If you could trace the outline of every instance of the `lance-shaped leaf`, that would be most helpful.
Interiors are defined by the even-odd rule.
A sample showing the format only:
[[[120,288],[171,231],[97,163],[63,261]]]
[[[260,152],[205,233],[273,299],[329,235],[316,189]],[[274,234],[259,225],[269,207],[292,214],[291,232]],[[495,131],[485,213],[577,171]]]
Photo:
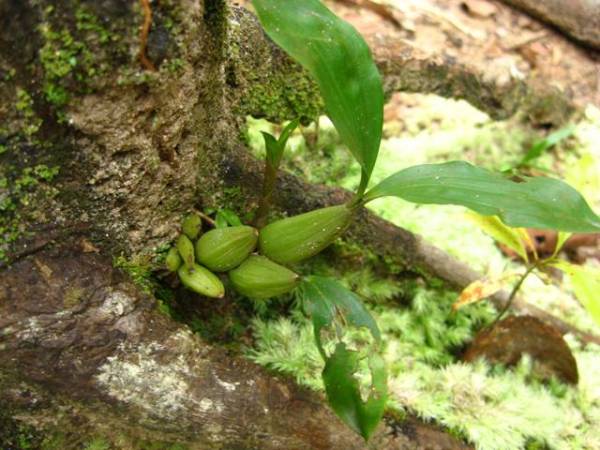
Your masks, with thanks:
[[[574,188],[559,180],[543,177],[529,178],[521,182],[516,182],[497,174],[462,161],[456,161],[440,164],[428,164],[411,167],[396,173],[385,179],[366,194],[363,203],[385,196],[396,196],[415,203],[432,204],[452,204],[464,206],[482,215],[498,215],[508,226],[548,229],[576,232],[593,232],[600,231],[600,218],[594,213],[581,195]]]
[[[371,385],[367,401],[362,401],[359,383],[354,376],[358,368],[359,356],[357,352],[347,349],[344,343],[338,343],[334,352],[327,360],[323,373],[323,379],[329,403],[339,417],[366,440],[370,437],[383,416],[387,399],[387,376],[384,363],[380,355],[374,354],[369,357],[369,366],[371,373]]]
[[[565,261],[556,261],[551,264],[566,273],[570,278],[574,293],[577,298],[586,309],[593,319],[600,325],[600,270],[584,266],[575,265]]]
[[[320,351],[324,358],[326,357],[321,340],[321,330],[333,325],[336,318],[341,319],[344,323],[357,327],[366,327],[379,344],[381,338],[380,332],[375,321],[363,304],[358,296],[333,279],[316,276],[306,277],[300,288],[302,301],[305,311],[312,319],[316,341]]]
[[[533,144],[521,161],[517,166],[523,166],[540,157],[545,152],[550,149],[563,140],[573,135],[575,128],[573,125],[569,125],[569,126],[559,130],[538,141]]]
[[[263,27],[269,36],[293,58],[299,62],[316,80],[325,103],[327,113],[334,124],[341,138],[362,167],[365,187],[372,172],[377,157],[382,134],[383,118],[383,89],[380,75],[374,63],[369,49],[365,41],[351,25],[337,17],[318,0],[253,0],[253,4]]]

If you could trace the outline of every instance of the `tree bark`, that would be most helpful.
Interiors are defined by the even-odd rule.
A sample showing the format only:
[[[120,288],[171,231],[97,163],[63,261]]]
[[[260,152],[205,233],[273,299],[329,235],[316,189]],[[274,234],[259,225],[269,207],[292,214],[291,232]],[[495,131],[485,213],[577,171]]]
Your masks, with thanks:
[[[0,402],[9,403],[14,415],[29,423],[42,423],[62,408],[68,412],[61,415],[60,423],[74,443],[91,430],[114,437],[121,435],[128,441],[183,443],[191,449],[315,449],[424,448],[438,441],[445,448],[464,448],[460,443],[432,427],[413,421],[418,432],[410,438],[407,433],[393,433],[393,423],[383,426],[369,446],[345,428],[317,396],[271,374],[249,362],[203,343],[187,329],[154,311],[153,300],[111,267],[110,261],[100,255],[82,252],[81,241],[72,237],[51,250],[43,250],[0,273],[0,367],[2,392]],[[11,374],[19,374],[19,379],[11,379]]]
[[[323,108],[312,80],[265,37],[252,14],[218,0],[167,0],[153,4],[153,22],[146,54],[159,71],[142,71],[137,60],[142,13],[137,4],[123,0],[88,1],[0,0],[0,119],[0,184],[2,249],[8,250],[8,260],[0,268],[0,425],[16,422],[63,436],[62,448],[80,448],[84,438],[101,435],[123,448],[145,448],[143,442],[182,443],[192,449],[262,449],[465,448],[463,444],[439,430],[412,419],[399,425],[390,418],[368,445],[349,432],[315,394],[309,393],[218,347],[212,347],[155,310],[153,300],[111,265],[114,256],[144,257],[175,238],[182,215],[193,208],[226,206],[245,214],[256,207],[261,181],[260,163],[249,154],[241,137],[246,113],[277,120],[316,117]],[[502,116],[518,111],[520,102],[501,103],[507,92],[453,67],[439,74],[431,64],[386,55],[379,62],[390,89],[424,90],[465,97]],[[429,251],[419,238],[363,211],[347,237],[395,264],[407,276],[436,277],[438,268],[422,254]],[[279,178],[275,201],[280,210],[292,214],[347,199],[346,191],[308,185],[288,174]],[[57,179],[47,170],[60,167]]]
[[[581,42],[597,50],[600,50],[600,3],[596,0],[545,0],[541,1],[531,0],[502,0],[506,3],[521,9],[529,13],[547,23],[554,25],[568,35]]]

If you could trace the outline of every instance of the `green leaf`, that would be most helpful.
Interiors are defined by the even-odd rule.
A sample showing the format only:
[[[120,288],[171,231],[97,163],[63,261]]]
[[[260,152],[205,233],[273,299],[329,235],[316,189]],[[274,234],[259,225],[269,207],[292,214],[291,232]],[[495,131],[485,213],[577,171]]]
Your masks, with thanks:
[[[558,232],[557,241],[554,251],[552,256],[557,256],[560,251],[566,242],[572,235],[572,233],[566,232],[560,231],[562,232]]]
[[[369,397],[366,401],[362,401],[359,383],[354,376],[358,368],[359,353],[347,349],[344,343],[338,343],[333,354],[328,358],[322,375],[328,400],[332,408],[342,420],[366,440],[370,437],[383,416],[387,399],[387,376],[384,363],[381,357],[375,354],[369,357],[369,366],[372,380]]]
[[[572,124],[551,134],[533,144],[521,161],[517,166],[523,166],[538,158],[546,151],[550,149],[563,140],[569,137],[575,132],[575,128]]]
[[[218,211],[215,217],[215,224],[216,228],[224,228],[230,226],[238,226],[242,225],[242,223],[238,216],[232,211],[228,209],[223,209]]]
[[[571,281],[574,293],[577,298],[585,308],[598,325],[600,325],[600,270],[589,267],[575,265],[568,262],[560,260],[550,264],[566,273],[569,277]]]
[[[215,227],[218,228],[225,228],[229,226],[229,224],[224,216],[220,210],[216,215],[215,218]]]
[[[253,4],[263,27],[269,36],[293,58],[299,62],[317,81],[328,115],[334,124],[341,138],[348,147],[363,169],[362,187],[366,187],[378,155],[382,132],[383,120],[383,91],[381,77],[373,61],[370,50],[362,37],[351,25],[337,17],[318,0],[253,0]]]
[[[548,229],[576,232],[591,232],[600,231],[600,218],[594,213],[581,195],[574,189],[562,181],[544,177],[528,178],[521,182],[514,182],[497,174],[461,161],[456,161],[440,164],[430,164],[411,167],[396,173],[385,179],[366,194],[363,201],[365,203],[384,196],[396,196],[415,203],[434,204],[452,204],[464,206],[482,215],[498,215],[508,226]]]
[[[287,144],[288,139],[300,123],[300,119],[298,118],[290,122],[282,131],[278,139],[278,144],[280,149],[280,153],[277,157],[276,161],[278,166],[281,159],[284,150]]]
[[[265,144],[266,154],[266,158],[268,162],[272,165],[274,165],[274,161],[277,161],[280,150],[277,139],[269,133],[261,130]]]
[[[264,139],[267,156],[267,160],[272,167],[276,169],[279,167],[287,142],[292,133],[297,127],[299,124],[299,119],[295,119],[286,126],[281,133],[278,140],[272,135],[266,132],[261,132]]]
[[[300,292],[305,312],[312,318],[316,342],[323,357],[325,356],[320,334],[322,329],[333,325],[337,316],[344,322],[355,327],[366,327],[379,345],[381,338],[380,332],[375,321],[358,296],[347,289],[337,281],[326,277],[311,276],[305,278],[300,288]]]

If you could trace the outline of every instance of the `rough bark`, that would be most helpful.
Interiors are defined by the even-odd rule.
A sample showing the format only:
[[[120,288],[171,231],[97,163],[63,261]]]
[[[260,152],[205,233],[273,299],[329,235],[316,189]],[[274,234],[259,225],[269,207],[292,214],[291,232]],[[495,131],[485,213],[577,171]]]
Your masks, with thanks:
[[[186,328],[156,313],[153,300],[110,266],[110,260],[93,253],[84,253],[77,238],[50,250],[39,252],[0,273],[0,370],[4,378],[0,400],[6,402],[21,397],[21,408],[12,406],[20,420],[31,425],[43,423],[61,408],[67,410],[52,425],[67,432],[73,444],[92,429],[94,433],[105,432],[112,440],[119,436],[130,442],[153,441],[184,444],[191,449],[311,449],[426,448],[434,442],[445,448],[464,448],[461,444],[434,428],[415,422],[418,433],[394,432],[392,422],[384,427],[368,446],[357,436],[347,430],[317,396],[271,374],[245,360],[203,343]],[[22,374],[17,384],[6,379],[6,374]]]
[[[210,346],[153,310],[153,301],[112,268],[111,258],[122,253],[135,256],[150,254],[176,236],[181,215],[195,207],[226,205],[244,214],[256,206],[261,171],[240,137],[246,113],[279,120],[299,116],[314,118],[322,108],[314,86],[305,73],[267,40],[252,16],[238,8],[228,9],[223,1],[166,0],[156,5],[146,53],[160,71],[142,72],[135,58],[139,49],[138,27],[143,20],[136,4],[125,0],[81,1],[0,0],[0,99],[1,128],[0,176],[7,180],[0,193],[16,206],[3,209],[2,225],[18,238],[0,272],[0,400],[7,420],[67,434],[61,448],[79,448],[81,436],[106,435],[124,448],[137,448],[143,440],[185,444],[192,448],[251,449],[368,448],[342,425],[316,397],[219,348]],[[437,267],[422,254],[430,250],[416,237],[363,211],[348,238],[369,248],[409,276],[437,277]],[[434,84],[431,65],[381,62],[390,89],[421,89],[472,98],[474,92],[484,92],[482,105],[512,114],[517,108],[502,108],[482,83],[455,84],[450,69]],[[400,425],[392,421],[378,431],[371,448],[463,448],[462,443],[413,419]],[[280,210],[292,214],[348,198],[344,191],[310,186],[287,174],[279,179],[276,202]],[[61,166],[57,180],[45,175],[40,166]],[[405,71],[411,81],[398,81]]]
[[[585,44],[597,50],[600,50],[600,3],[596,0],[545,0],[541,1],[531,0],[502,0],[506,3],[524,10],[543,21],[556,26],[568,35]]]

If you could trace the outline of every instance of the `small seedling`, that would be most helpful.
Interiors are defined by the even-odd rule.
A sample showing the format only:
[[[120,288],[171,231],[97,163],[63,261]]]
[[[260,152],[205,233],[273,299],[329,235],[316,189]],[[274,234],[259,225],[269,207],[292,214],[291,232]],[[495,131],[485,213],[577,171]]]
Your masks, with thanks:
[[[381,78],[367,45],[357,31],[330,11],[318,0],[252,0],[263,28],[272,40],[303,66],[318,84],[327,112],[341,138],[361,167],[361,181],[352,200],[345,204],[324,208],[268,223],[271,198],[275,190],[277,173],[288,138],[298,124],[297,119],[286,126],[279,138],[263,132],[266,149],[265,173],[262,194],[252,227],[242,225],[237,216],[221,211],[213,222],[217,229],[206,233],[194,246],[187,236],[180,237],[177,247],[183,263],[177,270],[181,281],[192,290],[209,297],[222,297],[224,292],[220,279],[209,270],[228,272],[232,286],[242,295],[263,299],[299,289],[303,309],[312,319],[316,344],[325,362],[323,381],[330,406],[345,423],[366,439],[371,436],[384,413],[387,397],[386,371],[381,354],[381,339],[377,324],[357,296],[334,279],[311,276],[301,277],[285,266],[302,261],[320,252],[340,236],[352,223],[360,206],[381,197],[394,196],[418,203],[462,205],[484,216],[497,216],[497,225],[519,227],[549,228],[569,232],[600,232],[600,220],[577,191],[562,181],[540,177],[515,182],[502,175],[460,161],[411,167],[396,173],[369,189],[369,181],[378,156],[382,133],[384,96]],[[350,327],[367,328],[373,340],[361,348],[349,348],[344,339],[344,331]],[[363,399],[356,375],[361,359],[368,362],[371,379],[368,398]],[[521,235],[508,233],[505,238],[514,244]],[[334,335],[332,346],[323,343],[324,335]],[[169,256],[170,270],[177,265],[176,256]],[[540,262],[534,262],[527,270],[533,270]]]

